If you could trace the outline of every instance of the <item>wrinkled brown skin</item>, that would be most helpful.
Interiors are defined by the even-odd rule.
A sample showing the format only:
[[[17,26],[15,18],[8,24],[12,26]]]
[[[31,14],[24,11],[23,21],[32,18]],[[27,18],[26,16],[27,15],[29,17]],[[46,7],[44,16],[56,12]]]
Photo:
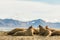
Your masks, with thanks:
[[[32,29],[34,30],[33,34],[36,35],[40,34],[38,33],[40,32],[36,29]]]
[[[14,28],[16,29],[14,29],[7,33],[8,35],[12,35],[18,31],[25,31],[26,29]]]
[[[26,31],[19,31],[14,34],[14,36],[32,36],[39,33],[38,32],[35,28],[34,29],[31,25]]]
[[[26,31],[19,31],[12,35],[17,36],[32,36],[33,35],[33,31],[32,28],[34,27],[30,26]]]
[[[32,26],[31,26],[25,31],[25,35],[28,36],[33,36],[34,34],[33,33],[34,31]]]
[[[49,29],[47,25],[45,28],[46,29],[51,31],[52,32],[56,30],[54,29],[50,28]]]
[[[35,35],[36,34],[37,35],[39,33],[37,29],[36,29],[31,26],[31,27],[28,28],[31,29],[32,33]]]
[[[39,33],[37,29],[36,29],[31,26],[26,30],[28,30],[32,32],[32,35],[37,35]]]
[[[52,29],[53,28],[48,28],[48,26],[44,27],[48,30],[50,30],[52,32],[51,36],[60,36],[60,30]]]
[[[51,36],[60,36],[60,30],[57,30],[53,32]]]
[[[52,32],[51,31],[44,28],[40,25],[39,26],[39,34],[43,36],[50,36]]]
[[[11,36],[25,36],[25,31],[18,31]]]

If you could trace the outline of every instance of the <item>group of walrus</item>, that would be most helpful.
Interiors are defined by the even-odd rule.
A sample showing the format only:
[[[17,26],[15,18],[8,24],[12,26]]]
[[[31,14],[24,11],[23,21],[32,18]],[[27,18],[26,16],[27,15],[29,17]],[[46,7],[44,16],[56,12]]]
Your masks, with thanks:
[[[7,33],[8,35],[17,36],[31,36],[35,35],[48,36],[53,36],[58,35],[59,37],[60,33],[60,30],[53,29],[48,27],[49,26],[42,27],[44,26],[39,25],[37,30],[35,27],[34,29],[31,25],[28,29],[16,28],[12,30]]]

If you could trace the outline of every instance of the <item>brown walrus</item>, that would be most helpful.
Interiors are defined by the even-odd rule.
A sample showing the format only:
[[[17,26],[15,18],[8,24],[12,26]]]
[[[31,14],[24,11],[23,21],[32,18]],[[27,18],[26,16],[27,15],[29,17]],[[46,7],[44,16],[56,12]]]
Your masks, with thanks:
[[[44,28],[40,25],[39,26],[39,35],[46,36],[50,36],[52,32],[51,31]]]
[[[14,36],[33,36],[33,33],[34,31],[32,26],[31,26],[25,31],[19,31],[14,34]]]
[[[18,31],[25,31],[27,29],[18,28],[16,28],[7,33],[8,35],[12,35]]]
[[[31,26],[25,31],[19,31],[14,34],[14,36],[32,36],[36,34],[38,34],[38,30],[37,30]]]
[[[52,36],[56,36],[54,35],[59,36],[60,34],[60,30],[52,29],[53,28],[48,28],[48,26],[44,27],[48,30],[50,30],[52,32],[51,35]]]
[[[52,31],[51,32],[55,31],[55,29],[50,28],[47,26],[45,26],[45,29]]]

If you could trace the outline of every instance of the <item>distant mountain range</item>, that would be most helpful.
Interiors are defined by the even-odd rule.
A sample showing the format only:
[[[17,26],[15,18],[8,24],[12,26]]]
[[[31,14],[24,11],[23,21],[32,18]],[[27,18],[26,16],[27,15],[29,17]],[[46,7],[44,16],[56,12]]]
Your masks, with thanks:
[[[40,25],[44,26],[48,25],[49,27],[60,28],[60,23],[56,22],[57,23],[45,22],[44,20],[40,19],[30,21],[24,22],[18,20],[10,19],[0,19],[0,27],[28,27],[32,25],[34,27],[38,27],[38,25]]]

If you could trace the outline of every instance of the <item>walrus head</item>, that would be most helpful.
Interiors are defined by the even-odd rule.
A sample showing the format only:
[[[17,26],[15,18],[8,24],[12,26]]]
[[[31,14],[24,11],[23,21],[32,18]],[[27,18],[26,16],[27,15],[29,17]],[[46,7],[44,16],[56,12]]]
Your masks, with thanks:
[[[48,29],[49,29],[47,25],[45,28]]]

